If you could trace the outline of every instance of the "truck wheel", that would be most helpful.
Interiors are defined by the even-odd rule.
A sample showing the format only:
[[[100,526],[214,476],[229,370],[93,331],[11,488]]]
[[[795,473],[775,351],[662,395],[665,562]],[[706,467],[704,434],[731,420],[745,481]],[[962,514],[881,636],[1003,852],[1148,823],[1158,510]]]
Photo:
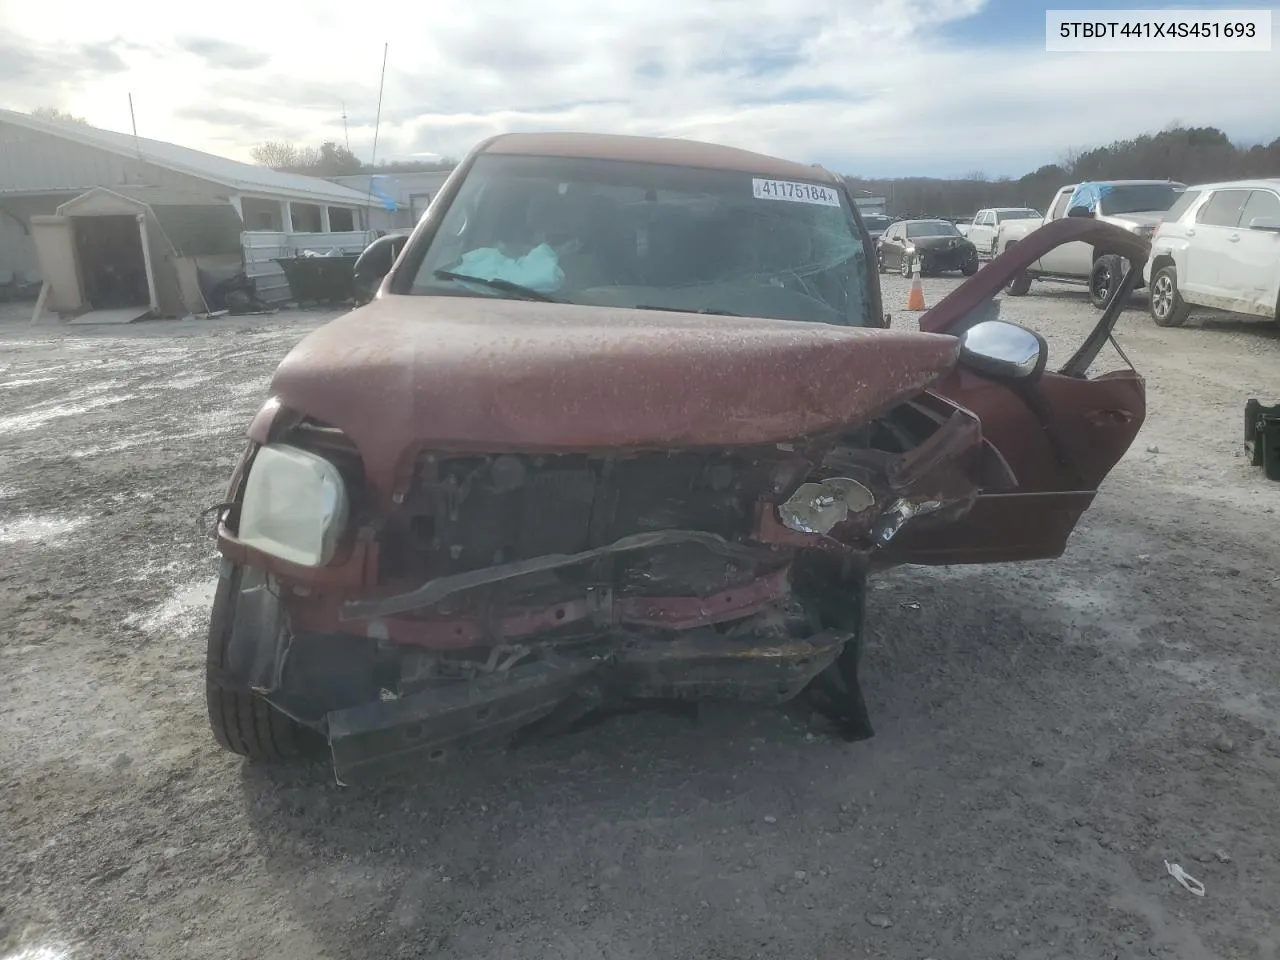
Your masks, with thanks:
[[[1177,288],[1176,267],[1170,263],[1157,270],[1151,279],[1149,305],[1150,315],[1157,325],[1163,327],[1178,327],[1184,324],[1190,313],[1190,308],[1181,297]]]
[[[261,697],[228,677],[229,649],[236,611],[242,591],[245,569],[240,566],[230,566],[230,575],[220,576],[214,600],[208,636],[206,668],[206,698],[209,722],[214,738],[224,749],[256,761],[272,762],[291,761],[315,756],[323,742],[319,735],[277,710]]]
[[[859,676],[865,636],[865,616],[866,598],[865,579],[859,577],[855,582],[842,584],[842,589],[819,600],[815,610],[823,622],[849,631],[850,637],[836,660],[813,680],[802,696],[811,710],[834,724],[841,738],[849,743],[871,738],[874,733]]]
[[[1015,275],[1008,283],[1005,288],[1006,294],[1010,296],[1024,296],[1029,292],[1031,285],[1032,279],[1024,270]],[[1017,241],[1012,241],[1005,246],[1006,253],[1016,245]]]
[[[1029,291],[1032,283],[1032,279],[1025,271],[1019,273],[1012,278],[1006,287],[1006,293],[1010,296],[1025,296]]]
[[[961,269],[963,276],[970,277],[974,275],[978,272],[980,265],[979,260],[975,254],[974,259],[965,261]]]
[[[912,276],[912,268],[913,258],[903,255],[900,259],[899,269],[900,275],[905,279],[910,279]]]
[[[1095,262],[1090,275],[1089,288],[1090,302],[1098,309],[1105,309],[1111,290],[1122,281],[1125,271],[1123,258],[1113,254],[1100,256]]]

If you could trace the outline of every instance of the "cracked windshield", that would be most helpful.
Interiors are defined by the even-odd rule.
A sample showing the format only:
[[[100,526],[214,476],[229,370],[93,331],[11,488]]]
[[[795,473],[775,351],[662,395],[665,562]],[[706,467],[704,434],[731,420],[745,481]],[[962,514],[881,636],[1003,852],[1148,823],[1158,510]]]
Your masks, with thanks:
[[[867,268],[862,240],[844,192],[831,183],[784,183],[740,172],[649,163],[498,156],[479,157],[417,268],[413,292],[426,294],[494,278],[563,302],[863,325],[879,323],[866,292]],[[510,286],[494,293],[510,296]]]
[[[227,0],[215,7],[0,1],[0,960],[649,960],[1275,960],[1280,946],[1280,633],[1280,96],[1277,6],[1004,0],[674,0],[381,6]]]

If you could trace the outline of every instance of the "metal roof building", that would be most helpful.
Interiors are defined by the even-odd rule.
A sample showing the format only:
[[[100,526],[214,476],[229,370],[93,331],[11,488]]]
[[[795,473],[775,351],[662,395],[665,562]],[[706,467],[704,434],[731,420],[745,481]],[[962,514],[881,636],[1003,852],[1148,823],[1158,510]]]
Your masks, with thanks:
[[[189,196],[229,202],[241,217],[245,229],[296,232],[358,231],[367,227],[368,194],[321,178],[281,172],[168,143],[69,122],[43,120],[21,113],[0,109],[0,283],[15,275],[39,280],[39,267],[30,233],[30,217],[53,214],[59,205],[97,186],[110,189],[147,187],[180,192]]]
[[[452,171],[401,172],[392,170],[384,173],[347,175],[330,178],[333,182],[357,191],[369,199],[368,224],[369,229],[390,230],[415,226]]]

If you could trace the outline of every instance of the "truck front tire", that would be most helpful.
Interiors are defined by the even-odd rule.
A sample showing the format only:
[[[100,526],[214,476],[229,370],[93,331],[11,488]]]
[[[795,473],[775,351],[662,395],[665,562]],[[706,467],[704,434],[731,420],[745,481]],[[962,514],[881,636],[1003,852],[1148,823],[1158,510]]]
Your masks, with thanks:
[[[316,756],[323,744],[321,737],[278,710],[257,694],[233,679],[229,672],[229,650],[245,573],[245,567],[228,564],[219,579],[215,595],[208,634],[206,669],[206,699],[209,722],[215,741],[226,750],[258,762],[283,762],[300,760]]]
[[[1029,292],[1032,280],[1031,276],[1023,270],[1013,277],[1006,286],[1005,291],[1008,296],[1024,296]],[[1004,252],[1007,252],[1015,246],[1017,241],[1012,241],[1006,245]]]

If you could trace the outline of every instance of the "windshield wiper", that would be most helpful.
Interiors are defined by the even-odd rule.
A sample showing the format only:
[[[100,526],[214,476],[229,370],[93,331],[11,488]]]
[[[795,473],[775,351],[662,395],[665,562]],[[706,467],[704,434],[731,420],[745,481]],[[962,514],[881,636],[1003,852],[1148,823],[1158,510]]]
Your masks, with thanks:
[[[544,302],[561,303],[567,302],[553,296],[520,284],[500,278],[489,278],[473,276],[442,269],[436,269],[432,274],[438,278],[474,283],[505,292],[515,294],[525,299]]]
[[[740,317],[744,315],[728,311],[710,308],[703,308],[695,309],[665,306],[659,306],[639,304],[632,309],[651,310],[695,314],[712,315],[732,317]]]

